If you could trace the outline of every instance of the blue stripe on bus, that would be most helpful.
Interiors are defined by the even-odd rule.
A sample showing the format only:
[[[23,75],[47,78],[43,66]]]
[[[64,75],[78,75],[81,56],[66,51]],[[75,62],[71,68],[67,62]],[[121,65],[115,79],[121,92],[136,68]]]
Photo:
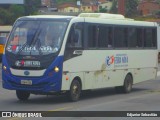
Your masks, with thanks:
[[[3,57],[3,66],[5,65],[7,67],[7,72],[2,69],[2,73],[3,87],[4,88],[12,90],[25,90],[40,94],[43,93],[47,93],[53,91],[57,92],[61,90],[62,79],[63,63],[63,56],[58,56],[54,61],[48,68],[45,72],[43,76],[39,77],[26,77],[16,76],[12,75],[9,69],[8,68],[10,68],[8,64],[7,63],[5,55]],[[20,84],[21,82],[21,80],[32,80],[32,85],[24,85]],[[56,73],[54,70],[55,65],[56,66],[60,69],[60,71]]]

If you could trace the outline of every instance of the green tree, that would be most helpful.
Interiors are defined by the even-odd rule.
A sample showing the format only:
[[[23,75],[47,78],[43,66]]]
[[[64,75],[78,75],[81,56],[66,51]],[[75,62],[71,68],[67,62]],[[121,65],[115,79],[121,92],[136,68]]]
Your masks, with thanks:
[[[11,5],[9,9],[9,11],[11,14],[11,22],[13,23],[17,18],[25,15],[25,11],[24,6],[18,5]]]
[[[160,5],[160,0],[158,0],[157,1]]]
[[[139,0],[125,0],[125,16],[130,17],[134,16],[138,14],[137,9]],[[118,0],[113,0],[113,2],[110,12],[113,13],[118,13]]]
[[[56,1],[57,4],[61,4],[67,2],[73,2],[82,1],[80,0],[56,0]]]
[[[126,0],[125,4],[126,2],[125,7],[125,14],[126,12],[125,16],[130,17],[136,16],[138,13],[137,9],[139,0]]]
[[[0,8],[0,24],[2,25],[11,24],[11,16],[10,12],[9,12],[6,10],[2,8]]]
[[[112,13],[116,13],[114,14],[118,13],[118,8],[117,10],[118,6],[118,0],[113,0],[112,6],[109,12]]]
[[[101,13],[107,13],[107,9],[106,8],[102,8],[98,11]]]
[[[32,15],[37,13],[38,9],[41,5],[41,0],[24,0],[25,5],[24,3],[25,9],[25,15]]]

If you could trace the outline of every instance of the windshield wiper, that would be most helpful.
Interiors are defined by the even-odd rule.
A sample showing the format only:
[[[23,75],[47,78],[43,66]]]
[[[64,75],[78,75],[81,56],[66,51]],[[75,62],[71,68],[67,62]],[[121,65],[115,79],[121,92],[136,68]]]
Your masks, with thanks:
[[[20,54],[23,49],[27,46],[27,41],[19,50],[17,54],[18,56]]]
[[[32,50],[32,48],[36,46],[36,42],[40,43],[40,41],[39,41],[40,39],[38,37],[39,36],[42,30],[40,29],[36,34],[35,38],[33,39],[33,41],[31,42],[31,45],[32,45],[31,50]],[[41,50],[39,50],[40,48],[39,44],[37,46],[39,47],[37,49],[41,55],[42,52],[40,53]],[[30,51],[30,56],[32,51]],[[37,42],[36,40],[38,40]],[[38,38],[38,39],[37,38]],[[41,45],[41,44],[40,44]]]
[[[38,50],[40,55],[43,55],[43,53],[40,47],[41,47],[41,43],[39,38],[38,41]]]
[[[22,51],[28,45],[28,46],[31,46],[34,40],[35,41],[35,38],[37,38],[37,36],[39,35],[40,32],[40,30],[38,30],[38,27],[31,41],[29,44],[27,43],[28,41],[21,47],[21,49],[18,51],[17,55],[19,55]],[[38,35],[37,34],[38,34]]]

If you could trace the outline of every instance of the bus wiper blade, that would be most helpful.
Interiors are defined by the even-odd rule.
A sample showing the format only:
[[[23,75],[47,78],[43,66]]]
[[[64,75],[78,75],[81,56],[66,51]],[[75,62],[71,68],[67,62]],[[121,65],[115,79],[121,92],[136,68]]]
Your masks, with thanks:
[[[25,43],[20,49],[17,54],[18,56],[22,51],[27,45],[27,43]]]
[[[33,38],[31,44],[30,42],[30,46],[35,44],[36,42],[37,37],[38,37],[42,30],[40,29],[41,30],[37,30]]]
[[[18,52],[17,54],[18,56],[27,45],[31,46],[35,40],[35,37],[36,39],[39,34],[40,34],[41,30],[37,31],[39,30],[37,29],[30,43],[28,45],[27,41],[21,48]]]
[[[42,30],[41,29],[37,31],[36,34],[33,39],[31,43],[32,47],[31,48],[35,47],[33,46],[37,44],[36,43],[37,41],[35,40],[38,40],[39,42],[39,38],[38,37]],[[31,55],[31,50],[30,53]],[[38,38],[38,39],[37,39],[37,38]]]
[[[39,49],[38,50],[40,55],[43,55],[43,53],[40,47],[41,47],[41,43],[39,38],[38,40],[38,44],[39,42],[38,47]]]

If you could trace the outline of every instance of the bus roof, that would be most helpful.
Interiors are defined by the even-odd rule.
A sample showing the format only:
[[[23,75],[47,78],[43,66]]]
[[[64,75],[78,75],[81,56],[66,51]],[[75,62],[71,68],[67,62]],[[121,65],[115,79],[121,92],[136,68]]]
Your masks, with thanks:
[[[147,26],[154,26],[157,24],[154,22],[138,21],[137,21],[133,19],[126,18],[122,15],[118,14],[101,13],[82,13],[77,16],[79,17],[72,16],[56,15],[39,15],[29,16],[25,16],[18,19],[71,19],[84,18],[85,20],[85,22],[95,23],[110,24],[128,25]]]
[[[139,21],[132,19],[123,17],[125,16],[118,14],[101,13],[82,13],[77,17],[81,17],[85,18],[85,22],[94,23],[105,24],[109,24],[114,25],[112,24],[121,25],[127,25],[142,26],[150,26],[152,27],[158,25],[154,22]]]
[[[130,20],[135,20],[133,19],[125,18],[124,16],[120,14],[116,14],[104,13],[82,13],[78,15],[80,16],[78,17],[89,17],[103,19],[108,19],[121,20],[127,20],[125,19]]]
[[[67,19],[67,18],[70,19],[74,17],[75,16],[69,16],[55,15],[35,15],[33,16],[26,16],[18,18],[20,19],[53,19],[51,18],[64,19],[62,18]]]

